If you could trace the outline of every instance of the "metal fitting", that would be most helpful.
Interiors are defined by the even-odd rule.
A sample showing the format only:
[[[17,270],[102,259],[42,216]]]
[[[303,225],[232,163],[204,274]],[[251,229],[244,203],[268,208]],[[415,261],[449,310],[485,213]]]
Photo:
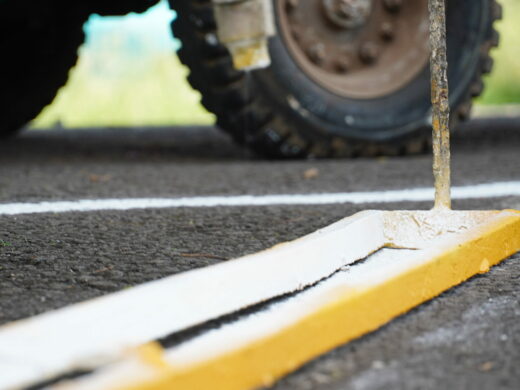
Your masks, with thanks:
[[[345,29],[355,29],[363,26],[366,22],[371,12],[373,4],[372,5],[372,0],[322,0],[323,8],[328,19],[338,27]]]
[[[214,7],[217,25],[217,34],[220,42],[227,47],[231,54],[235,68],[241,70],[248,70],[266,67],[270,65],[270,58],[268,48],[268,38],[276,34],[274,19],[274,15],[271,0],[213,0]]]

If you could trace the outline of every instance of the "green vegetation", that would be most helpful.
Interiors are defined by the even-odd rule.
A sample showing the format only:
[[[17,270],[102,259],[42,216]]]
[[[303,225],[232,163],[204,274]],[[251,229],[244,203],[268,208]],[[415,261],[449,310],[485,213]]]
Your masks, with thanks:
[[[47,107],[33,123],[34,127],[44,128],[59,125],[66,127],[110,126],[174,125],[195,123],[200,124],[212,124],[215,118],[200,106],[200,95],[190,88],[186,80],[187,69],[180,64],[175,52],[180,43],[171,37],[170,22],[175,15],[169,8],[167,2],[163,1],[143,15],[130,14],[124,17],[101,17],[93,15],[85,26],[87,37],[86,43],[80,50],[80,56],[77,66],[71,73],[68,84],[62,89],[51,106]]]
[[[489,104],[520,103],[520,30],[518,24],[520,20],[520,2],[517,0],[498,0],[504,6],[504,19],[496,24],[501,36],[501,40],[499,48],[493,51],[493,56],[495,60],[495,66],[492,74],[486,78],[486,89],[484,95],[479,99],[479,103],[484,104]]]
[[[11,243],[0,239],[0,247],[11,247],[12,245]]]
[[[43,128],[52,127],[58,124],[65,127],[166,125],[195,124],[212,124],[215,118],[203,109],[199,102],[201,96],[190,88],[186,80],[187,69],[180,64],[174,52],[178,44],[171,38],[168,25],[172,15],[164,2],[143,17],[133,16],[123,18],[93,18],[86,45],[80,51],[81,55],[77,66],[72,72],[67,86],[62,89],[53,104],[45,109],[33,123],[34,127]],[[520,16],[520,2],[516,0],[500,0],[504,7],[504,20],[497,24],[501,35],[501,46],[494,50],[495,66],[493,74],[486,78],[486,92],[477,102],[482,104],[520,103],[520,31],[517,26]]]
[[[41,129],[59,124],[66,127],[111,126],[125,126],[197,124],[210,124],[214,121],[213,116],[205,111],[200,104],[200,95],[190,88],[186,80],[187,69],[181,65],[174,54],[162,54],[142,61],[128,62],[107,56],[106,61],[91,57],[90,53],[84,52],[66,87],[62,89],[53,104],[45,109],[32,125]],[[106,64],[112,68],[116,76],[107,75],[103,72],[97,74],[91,70],[99,63]]]

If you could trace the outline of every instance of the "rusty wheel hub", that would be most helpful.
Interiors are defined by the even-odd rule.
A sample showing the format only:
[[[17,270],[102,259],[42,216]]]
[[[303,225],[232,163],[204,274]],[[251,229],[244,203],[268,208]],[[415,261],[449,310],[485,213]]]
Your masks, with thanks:
[[[367,99],[382,97],[398,90],[412,80],[428,64],[428,0],[279,0],[276,4],[281,34],[291,54],[297,63],[308,76],[323,87],[341,96],[350,98]]]
[[[323,7],[326,17],[333,23],[340,28],[350,29],[357,28],[365,24],[371,11],[372,4],[372,0],[322,0]]]

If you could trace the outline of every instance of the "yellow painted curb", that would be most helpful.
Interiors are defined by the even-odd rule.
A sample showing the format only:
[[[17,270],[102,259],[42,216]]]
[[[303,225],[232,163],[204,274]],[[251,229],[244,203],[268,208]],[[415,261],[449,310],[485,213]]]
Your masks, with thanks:
[[[145,355],[138,353],[139,362],[147,366],[148,378],[130,385],[110,386],[115,390],[164,390],[168,389],[185,390],[204,389],[221,390],[239,390],[252,389],[268,385],[320,355],[378,328],[392,319],[477,274],[487,272],[491,267],[520,250],[520,213],[516,213],[468,233],[463,240],[447,248],[419,266],[412,268],[370,288],[347,291],[343,290],[325,304],[302,319],[279,331],[238,349],[226,353],[204,362],[181,368],[165,364],[162,356],[164,351],[156,345],[147,347]],[[157,354],[152,359],[150,353]]]

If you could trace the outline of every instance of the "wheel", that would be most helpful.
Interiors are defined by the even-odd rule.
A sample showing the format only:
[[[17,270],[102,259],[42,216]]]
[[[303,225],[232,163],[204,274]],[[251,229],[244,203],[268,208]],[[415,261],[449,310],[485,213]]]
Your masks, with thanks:
[[[3,59],[0,63],[0,77],[3,85],[0,91],[0,138],[12,135],[37,116],[40,111],[53,100],[59,88],[66,83],[69,71],[77,61],[77,50],[84,38],[82,26],[87,14],[77,12],[64,1],[32,2],[8,1],[0,2],[0,48]]]
[[[338,157],[393,155],[424,152],[431,137],[427,0],[274,0],[278,35],[270,40],[271,66],[264,70],[245,73],[233,69],[229,52],[216,40],[216,28],[210,0],[171,0],[171,5],[179,13],[172,30],[183,44],[178,54],[181,60],[190,70],[189,82],[202,93],[202,104],[217,116],[218,125],[240,143],[247,145],[260,154],[271,158]],[[449,77],[451,84],[450,99],[453,123],[469,118],[472,98],[483,92],[482,75],[491,71],[490,49],[498,44],[498,35],[492,25],[501,15],[501,7],[493,0],[449,0],[447,6]]]

